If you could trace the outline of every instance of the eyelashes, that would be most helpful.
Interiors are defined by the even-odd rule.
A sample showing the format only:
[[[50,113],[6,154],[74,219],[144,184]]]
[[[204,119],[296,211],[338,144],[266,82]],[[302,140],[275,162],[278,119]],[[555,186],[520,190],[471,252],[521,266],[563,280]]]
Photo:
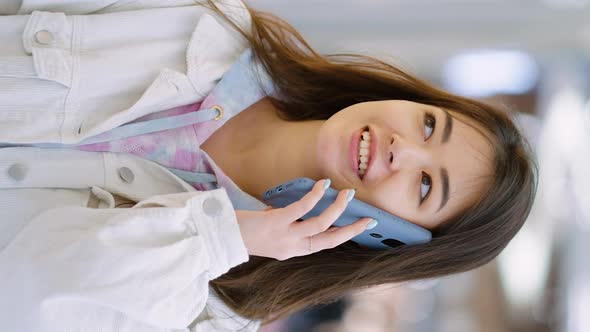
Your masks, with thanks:
[[[426,134],[426,132],[429,130],[425,130],[425,137],[425,141],[429,139],[434,133],[434,132],[436,125],[436,119],[432,113],[426,112],[424,119],[424,127],[430,129],[430,133]]]
[[[420,188],[419,192],[420,192],[419,204],[421,205],[429,196],[432,190],[432,179],[430,175],[422,171],[422,175],[420,183]],[[424,116],[424,137],[425,135],[424,141],[426,141],[432,137],[434,133],[436,126],[436,119],[434,115],[430,112],[426,112]]]

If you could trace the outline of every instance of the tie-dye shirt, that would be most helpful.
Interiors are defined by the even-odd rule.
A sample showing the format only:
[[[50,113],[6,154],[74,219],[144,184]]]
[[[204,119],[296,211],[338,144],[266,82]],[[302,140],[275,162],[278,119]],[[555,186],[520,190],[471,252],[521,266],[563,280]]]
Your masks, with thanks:
[[[163,166],[198,173],[204,173],[215,174],[218,183],[189,183],[198,190],[211,190],[220,187],[224,187],[235,209],[254,210],[264,209],[267,205],[258,199],[241,190],[215,163],[212,158],[199,147],[208,137],[232,117],[272,92],[272,83],[260,65],[253,61],[251,49],[242,54],[238,60],[224,75],[214,88],[202,102],[186,105],[155,113],[136,119],[132,123],[187,113],[209,108],[215,105],[222,106],[224,113],[223,118],[217,121],[210,120],[183,127],[105,142],[77,146],[73,148],[88,151],[104,151],[122,153],[130,153],[153,161]]]

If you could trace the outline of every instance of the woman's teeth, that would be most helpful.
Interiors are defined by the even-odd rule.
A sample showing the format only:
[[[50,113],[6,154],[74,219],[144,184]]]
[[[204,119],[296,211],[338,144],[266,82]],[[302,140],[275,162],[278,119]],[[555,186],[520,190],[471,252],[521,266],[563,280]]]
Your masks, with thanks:
[[[365,130],[362,134],[359,146],[359,174],[361,175],[361,179],[364,174],[366,169],[367,169],[369,157],[370,135],[369,131]]]

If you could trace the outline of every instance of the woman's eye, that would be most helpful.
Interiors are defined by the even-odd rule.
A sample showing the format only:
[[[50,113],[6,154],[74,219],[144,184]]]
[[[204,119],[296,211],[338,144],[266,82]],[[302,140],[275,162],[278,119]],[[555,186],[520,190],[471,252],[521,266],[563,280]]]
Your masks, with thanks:
[[[422,175],[421,183],[420,188],[420,203],[422,203],[426,198],[429,194],[431,190],[431,179],[429,175],[423,172]]]
[[[433,133],[435,128],[436,123],[436,119],[432,114],[428,113],[425,116],[424,120],[425,132],[425,140],[428,140]]]

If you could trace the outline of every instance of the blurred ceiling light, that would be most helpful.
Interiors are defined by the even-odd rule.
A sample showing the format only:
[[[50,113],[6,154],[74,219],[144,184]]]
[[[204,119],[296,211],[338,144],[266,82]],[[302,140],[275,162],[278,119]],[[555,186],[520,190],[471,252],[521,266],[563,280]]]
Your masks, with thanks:
[[[443,70],[443,82],[446,88],[455,93],[471,97],[484,97],[496,94],[522,94],[532,89],[537,83],[539,76],[539,69],[535,60],[525,52],[514,50],[490,50],[486,49],[463,52],[450,58]]]
[[[587,126],[584,122],[585,120],[585,101],[582,95],[576,91],[569,89],[563,89],[554,96],[550,102],[548,109],[548,114],[545,125],[550,126],[551,137],[555,144],[552,148],[560,149],[563,153],[564,157],[568,158],[568,162],[572,162],[580,151],[587,144],[586,137]]]
[[[572,209],[578,202],[571,200],[571,194],[582,201],[590,202],[588,195],[588,187],[583,187],[590,183],[588,179],[586,167],[590,164],[590,157],[587,152],[587,143],[590,138],[586,122],[587,118],[584,113],[585,102],[581,92],[574,88],[568,86],[553,88],[552,95],[547,103],[547,109],[543,127],[539,136],[538,155],[542,175],[540,179],[543,187],[541,198],[547,217],[553,220],[564,220],[571,221]],[[585,214],[590,207],[584,207],[582,203],[578,205]],[[561,232],[567,228],[561,227],[554,229],[555,232]]]

